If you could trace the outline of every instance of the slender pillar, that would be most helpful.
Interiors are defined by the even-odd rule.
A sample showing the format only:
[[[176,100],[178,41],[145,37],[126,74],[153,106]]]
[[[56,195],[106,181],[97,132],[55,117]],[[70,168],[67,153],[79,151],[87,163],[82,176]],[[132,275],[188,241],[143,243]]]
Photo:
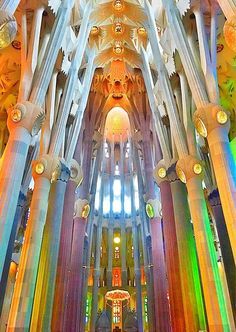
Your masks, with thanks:
[[[84,242],[86,227],[87,219],[88,215],[84,216],[84,210],[89,203],[88,199],[89,199],[88,195],[90,187],[91,159],[92,152],[93,146],[92,136],[93,132],[91,127],[90,129],[92,130],[87,132],[84,144],[83,171],[84,176],[82,184],[79,193],[80,198],[76,201],[75,210],[75,214],[73,226],[73,234],[71,246],[70,267],[70,274],[68,282],[68,291],[67,298],[65,315],[64,328],[70,330],[79,329],[81,309],[82,282],[83,266],[83,262]]]
[[[96,237],[95,261],[95,265],[93,275],[93,279],[92,300],[92,308],[91,317],[90,330],[91,332],[95,332],[95,326],[97,318],[98,302],[98,295],[99,287],[98,285],[101,272],[100,269],[100,251],[102,236],[102,216],[98,218],[97,232]]]
[[[185,331],[186,329],[185,321],[184,317],[184,309],[181,286],[180,270],[179,261],[179,255],[178,250],[174,215],[173,204],[170,185],[168,180],[159,182],[161,197],[162,214],[163,222],[164,244],[165,250],[165,254],[167,269],[167,273],[169,289],[170,306],[171,314],[171,323],[174,331]]]
[[[168,177],[170,181],[174,212],[179,258],[182,291],[185,315],[186,330],[193,332],[199,330],[206,330],[206,325],[204,303],[202,291],[196,251],[196,248],[190,214],[188,207],[187,192],[183,183],[178,179],[172,165],[172,167],[168,170]]]
[[[43,59],[40,66],[38,70],[35,74],[35,81],[30,96],[30,101],[38,105],[42,105],[51,79],[58,54],[59,50],[61,46],[64,35],[62,32],[66,31],[66,28],[70,19],[71,9],[73,6],[74,0],[63,0],[60,5],[57,11],[56,18],[51,31],[50,36]]]
[[[195,126],[200,135],[207,138],[210,154],[214,169],[217,184],[219,192],[228,233],[234,257],[235,265],[236,263],[236,171],[235,162],[230,147],[228,135],[230,124],[227,113],[219,106],[212,104],[208,104],[208,105],[197,110],[194,115],[194,120]]]
[[[167,297],[168,289],[166,277],[166,269],[164,257],[164,249],[163,236],[161,223],[161,219],[157,214],[154,218],[150,219],[150,223],[152,242],[153,271],[153,280],[155,296],[155,305],[156,327],[157,331],[161,331],[165,332],[170,331],[170,320],[169,305]],[[153,174],[153,168],[151,151],[150,146],[150,137],[146,136],[143,142],[143,149],[145,170],[146,188],[146,199],[155,199],[155,194]]]
[[[63,206],[67,182],[70,175],[70,171],[66,165],[62,162],[60,162],[60,169],[55,176],[55,182],[53,183],[50,191],[48,209],[46,223],[44,229],[43,240],[42,245],[36,285],[33,310],[31,320],[31,329],[35,329],[47,331],[50,330],[55,286],[57,266],[60,240]]]
[[[114,134],[113,137],[112,141],[110,145],[111,150],[110,155],[110,175],[109,179],[110,187],[110,212],[108,226],[108,257],[107,276],[107,286],[109,291],[112,287],[112,271],[113,251],[113,203],[113,199],[114,195],[113,194],[114,174]]]
[[[210,194],[208,198],[211,205],[212,210],[214,218],[216,223],[217,231],[219,237],[221,253],[222,253],[223,263],[225,271],[227,283],[231,301],[232,309],[234,317],[236,321],[236,281],[235,283],[236,277],[236,268],[234,264],[234,260],[227,230],[223,213],[220,199],[218,189],[214,189]]]
[[[100,147],[97,152],[96,160],[95,162],[93,178],[91,188],[91,201],[90,199],[91,209],[87,225],[88,243],[89,243],[88,247],[88,251],[87,260],[85,265],[85,269],[83,271],[83,283],[82,290],[83,290],[81,298],[83,299],[87,299],[88,285],[88,281],[90,270],[91,255],[94,230],[94,208],[97,183],[98,175],[101,165],[102,154],[101,147]],[[85,325],[86,301],[83,301],[82,306],[80,318],[80,327],[81,331],[84,331],[85,327]]]
[[[179,177],[187,186],[191,216],[193,222],[194,232],[197,250],[200,271],[205,302],[208,322],[209,331],[230,331],[229,320],[226,307],[225,300],[218,270],[216,252],[214,246],[212,234],[210,226],[207,208],[202,188],[201,167],[200,165],[200,171],[195,169],[199,167],[199,161],[192,157],[189,156],[182,159],[177,162],[176,170]]]
[[[26,201],[26,197],[21,191],[18,200],[17,206],[11,233],[8,245],[7,253],[6,255],[4,264],[2,277],[0,281],[0,290],[1,288],[0,297],[0,315],[1,313],[2,307],[4,299],[7,282],[8,278],[8,274],[11,262],[12,254],[13,252],[15,239],[17,234],[17,230],[21,221],[25,209]]]
[[[1,0],[0,5],[0,9],[3,10],[7,11],[10,14],[14,14],[14,13],[20,2],[20,0]]]
[[[168,298],[168,286],[165,266],[164,251],[162,228],[161,217],[156,217],[151,219],[150,224],[151,228],[152,240],[152,246],[153,266],[154,290],[156,302],[155,303],[156,325],[156,331],[165,332],[171,332],[170,319],[169,305]]]
[[[3,269],[13,225],[23,174],[25,164],[31,137],[36,134],[40,128],[40,114],[43,114],[43,110],[36,106],[28,102],[23,102],[25,103],[18,104],[13,108],[8,111],[8,119],[7,123],[10,134],[2,159],[0,174],[0,253],[1,251],[0,260],[0,280],[2,277]]]
[[[131,207],[132,229],[132,236],[134,251],[134,272],[135,276],[136,298],[136,306],[138,325],[138,331],[142,332],[144,331],[143,324],[142,295],[141,277],[140,264],[140,258],[139,243],[137,227],[136,220],[136,213],[134,201],[133,175],[133,166],[131,163],[131,159],[129,155],[129,170],[130,176],[129,183],[130,181],[131,203]]]
[[[8,330],[12,331],[20,329],[27,330],[30,328],[30,324],[37,274],[40,252],[44,226],[46,219],[48,204],[48,198],[50,189],[52,174],[58,166],[58,160],[54,159],[47,155],[45,155],[33,164],[33,174],[35,182],[34,190],[30,210],[30,215],[26,229],[24,243],[22,249],[14,291],[8,322]]]
[[[66,190],[63,210],[61,231],[59,252],[57,268],[56,281],[54,296],[54,300],[52,317],[52,321],[51,325],[52,331],[64,331],[63,325],[64,319],[65,307],[67,296],[67,284],[68,276],[70,273],[70,253],[72,240],[73,228],[74,203],[75,201],[75,191],[77,186],[81,181],[82,172],[81,168],[75,160],[73,160],[71,166],[71,177],[67,185]]]
[[[102,231],[103,213],[103,209],[104,187],[104,162],[105,164],[104,157],[104,142],[103,145],[103,155],[101,177],[100,199],[99,200],[99,216],[97,220],[96,240],[95,251],[95,264],[93,274],[93,278],[92,299],[91,320],[90,323],[90,332],[95,332],[95,326],[97,318],[98,300],[98,284],[101,272],[100,269],[100,250],[102,238]]]
[[[124,170],[125,172],[124,165],[124,145],[122,140],[122,136],[120,136],[120,164],[119,166],[120,170],[121,190],[121,228],[120,226],[121,240],[122,245],[121,248],[121,260],[122,280],[122,287],[125,288],[127,287],[127,275],[126,256],[127,252],[126,247],[126,230],[125,209],[124,205],[125,183],[125,177]]]

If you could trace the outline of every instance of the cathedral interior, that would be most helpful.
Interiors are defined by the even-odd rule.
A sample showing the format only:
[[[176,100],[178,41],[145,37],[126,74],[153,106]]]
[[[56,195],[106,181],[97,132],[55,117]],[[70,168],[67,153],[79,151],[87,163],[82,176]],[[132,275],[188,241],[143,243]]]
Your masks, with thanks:
[[[236,0],[0,0],[0,332],[39,332],[236,332],[236,319],[236,9]]]

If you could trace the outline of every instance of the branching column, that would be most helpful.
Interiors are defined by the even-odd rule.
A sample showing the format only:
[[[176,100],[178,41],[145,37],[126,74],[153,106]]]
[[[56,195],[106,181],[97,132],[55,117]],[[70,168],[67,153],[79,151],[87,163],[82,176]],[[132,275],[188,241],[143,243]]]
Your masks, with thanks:
[[[229,235],[234,254],[234,259],[236,263],[236,174],[236,167],[230,147],[228,135],[229,127],[229,121],[226,113],[219,105],[209,104],[209,100],[203,83],[199,74],[190,48],[187,39],[183,24],[176,6],[172,0],[162,2],[165,7],[170,29],[176,44],[185,72],[197,109],[194,115],[194,123],[196,128],[201,135],[207,139],[215,173],[222,204],[222,206]]]

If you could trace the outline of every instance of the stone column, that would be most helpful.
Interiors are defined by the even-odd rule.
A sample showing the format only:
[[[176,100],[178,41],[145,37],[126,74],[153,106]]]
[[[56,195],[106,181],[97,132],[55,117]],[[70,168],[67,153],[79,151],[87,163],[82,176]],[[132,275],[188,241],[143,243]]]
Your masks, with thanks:
[[[121,245],[121,260],[122,280],[122,287],[125,288],[127,287],[127,275],[126,256],[127,252],[126,247],[126,228],[125,211],[124,202],[125,192],[125,188],[124,159],[124,145],[121,136],[120,143],[120,169],[121,189],[121,225],[120,230],[122,247]]]
[[[95,326],[97,318],[98,302],[98,284],[101,272],[100,269],[100,250],[102,238],[102,230],[103,214],[103,210],[104,188],[104,173],[105,169],[104,152],[104,142],[102,147],[103,151],[103,154],[101,178],[100,196],[99,203],[99,216],[97,220],[96,242],[95,249],[95,264],[93,274],[93,278],[92,299],[91,320],[90,321],[90,332],[95,332]]]
[[[172,196],[174,219],[178,252],[179,270],[179,274],[181,282],[181,287],[179,287],[183,301],[184,313],[186,330],[192,332],[206,329],[206,325],[204,309],[204,305],[201,287],[201,283],[198,268],[198,264],[195,244],[192,226],[190,221],[191,219],[188,207],[187,193],[184,185],[178,178],[175,172],[175,165],[172,165],[167,171],[162,162],[160,162],[156,167],[154,174],[155,179],[159,183],[162,181],[169,182]]]
[[[13,260],[10,265],[6,289],[2,311],[0,317],[0,331],[6,331],[8,318],[11,302],[12,296],[14,289],[15,282],[17,270],[17,265]]]
[[[171,332],[170,320],[170,316],[168,298],[168,286],[166,272],[164,253],[164,249],[162,229],[162,225],[160,215],[159,217],[155,216],[150,222],[152,238],[152,245],[153,267],[153,271],[155,302],[156,327],[156,331],[165,332]]]
[[[95,265],[93,274],[93,278],[92,299],[92,306],[91,315],[90,330],[91,332],[95,332],[95,326],[97,318],[98,302],[98,293],[99,289],[98,285],[101,272],[100,269],[100,251],[102,236],[102,217],[101,215],[98,219],[97,230],[96,239],[95,260]]]
[[[93,224],[95,215],[94,214],[94,209],[95,199],[97,184],[98,174],[101,166],[102,152],[100,147],[98,148],[94,169],[94,173],[92,181],[91,190],[91,198],[90,200],[91,210],[88,221],[87,225],[87,229],[86,231],[88,235],[88,249],[87,260],[85,265],[85,269],[83,271],[83,279],[82,294],[81,298],[86,300],[87,296],[88,286],[88,281],[90,270],[91,255],[94,230]],[[84,331],[85,327],[85,319],[86,305],[86,301],[83,301],[82,306],[80,317],[80,327],[81,331]]]
[[[131,207],[132,229],[132,239],[134,251],[134,273],[135,277],[136,297],[136,308],[138,324],[138,331],[143,332],[144,330],[143,325],[142,294],[141,277],[140,264],[140,260],[139,241],[136,220],[136,213],[134,199],[133,177],[133,165],[131,165],[131,159],[129,155],[130,179],[129,178],[130,185]]]
[[[236,264],[236,171],[235,162],[230,147],[228,136],[230,125],[228,115],[219,105],[209,104],[206,107],[198,108],[194,115],[194,123],[196,128],[200,135],[207,138],[217,184],[219,192],[228,233],[230,240],[235,262]]]
[[[30,323],[36,282],[39,259],[44,226],[46,219],[48,204],[48,199],[51,183],[52,175],[59,166],[58,160],[53,158],[48,155],[44,155],[38,160],[33,163],[34,190],[30,210],[30,216],[27,225],[19,264],[17,277],[14,290],[8,323],[8,330],[26,329],[27,331],[30,327]]]
[[[50,36],[43,59],[41,65],[35,74],[35,79],[33,87],[31,93],[30,97],[30,101],[38,105],[42,105],[51,79],[58,54],[59,50],[61,46],[64,35],[62,32],[66,31],[67,26],[70,18],[71,9],[75,0],[62,0],[61,4],[57,11],[55,22],[54,22]]]
[[[12,224],[12,229],[9,241],[3,269],[2,277],[0,281],[0,290],[1,288],[0,297],[0,315],[1,313],[2,307],[4,299],[5,293],[8,277],[9,270],[11,262],[12,254],[13,252],[15,239],[17,234],[17,230],[21,221],[23,214],[25,210],[26,200],[26,196],[21,192],[20,192],[17,205],[16,212],[14,219],[13,226]]]
[[[111,152],[110,155],[110,177],[109,181],[110,187],[110,212],[108,224],[108,235],[107,239],[108,247],[108,257],[107,276],[107,287],[109,291],[112,287],[112,271],[113,251],[113,203],[113,199],[114,195],[113,194],[114,174],[114,137],[113,135],[113,139],[110,145]]]
[[[168,283],[170,303],[171,319],[171,323],[174,331],[185,331],[186,329],[185,321],[184,316],[184,309],[181,285],[179,258],[176,233],[173,204],[171,190],[170,185],[168,179],[159,182],[161,197],[162,214],[164,239],[165,255],[167,270]]]
[[[153,308],[156,317],[154,325],[154,330],[165,332],[170,332],[170,320],[169,305],[167,297],[168,290],[167,283],[166,270],[164,256],[164,250],[162,228],[160,215],[157,215],[150,219],[150,230],[152,238],[151,237],[152,262],[149,261],[148,254],[147,241],[150,236],[145,229],[145,223],[146,215],[143,207],[144,203],[143,199],[144,191],[139,157],[137,149],[134,146],[134,159],[137,170],[139,195],[140,199],[141,217],[143,221],[141,225],[143,244],[145,271],[147,282],[148,308]],[[152,193],[154,189],[154,184],[150,179],[151,191]],[[150,316],[150,311],[149,313],[148,319],[152,318],[152,311]],[[153,264],[152,271],[150,264]],[[147,148],[148,144],[144,147]],[[154,302],[154,297],[155,299],[155,305]],[[149,325],[150,327],[150,320]]]
[[[235,283],[236,277],[236,271],[231,245],[230,247],[229,235],[228,235],[224,217],[220,199],[218,189],[214,189],[208,197],[212,210],[217,229],[217,231],[220,243],[220,248],[222,255],[224,268],[226,276],[227,283],[231,301],[232,309],[236,321],[236,281]]]
[[[44,118],[44,113],[42,109],[29,102],[23,102],[25,103],[18,104],[13,108],[8,110],[8,118],[7,123],[10,134],[2,159],[0,174],[0,253],[1,251],[0,260],[0,280],[2,277],[3,269],[8,246],[12,230],[22,179],[27,155],[30,142],[31,142],[31,137],[37,134],[41,127],[43,116]]]
[[[201,277],[207,315],[209,331],[229,331],[230,329],[228,316],[222,287],[218,270],[216,252],[214,246],[207,208],[202,188],[202,166],[200,161],[191,156],[187,156],[178,161],[176,167],[176,171],[182,182],[186,183],[188,194],[188,199],[194,231]]]
[[[20,0],[1,0],[0,3],[0,10],[3,10],[8,12],[8,13],[13,15],[17,8],[20,2]]]
[[[63,210],[59,253],[57,267],[56,283],[55,284],[54,300],[52,317],[52,321],[51,325],[52,331],[64,331],[63,325],[64,319],[65,307],[67,296],[67,284],[68,276],[70,273],[70,253],[72,240],[73,230],[73,218],[74,212],[75,192],[76,188],[81,182],[82,174],[82,170],[78,163],[74,160],[72,160],[70,168],[71,176],[66,188]]]
[[[88,214],[90,210],[89,199],[90,180],[91,160],[93,145],[93,139],[92,141],[93,131],[93,126],[86,134],[84,145],[83,170],[84,178],[79,193],[79,199],[77,199],[75,206],[75,214],[73,226],[73,231],[71,247],[70,266],[70,275],[68,281],[68,290],[66,306],[64,328],[69,330],[80,329],[79,324],[80,324],[82,285],[83,263],[84,241]]]
[[[78,199],[75,203],[75,212],[73,226],[73,232],[71,245],[70,264],[70,273],[68,281],[67,290],[67,298],[65,311],[64,330],[76,330],[79,323],[80,311],[81,304],[82,282],[83,259],[85,230],[86,224],[87,213],[86,211],[89,205],[87,200]]]
[[[67,182],[71,172],[62,160],[60,163],[60,169],[58,169],[58,173],[54,175],[54,181],[51,187],[49,198],[47,217],[44,231],[39,264],[37,278],[37,280],[34,298],[34,304],[31,319],[31,329],[48,331],[50,330],[51,324],[52,310],[55,286],[57,266],[60,240],[63,206]]]
[[[159,331],[170,331],[170,320],[169,305],[167,297],[168,289],[166,277],[166,269],[164,255],[164,248],[162,228],[161,224],[161,220],[158,213],[150,219],[150,225],[152,241],[153,272],[155,299],[156,303],[155,304],[156,328]],[[155,199],[155,192],[153,174],[153,167],[151,150],[150,141],[150,135],[148,140],[147,132],[143,140],[143,150],[145,170],[146,188],[146,200]]]

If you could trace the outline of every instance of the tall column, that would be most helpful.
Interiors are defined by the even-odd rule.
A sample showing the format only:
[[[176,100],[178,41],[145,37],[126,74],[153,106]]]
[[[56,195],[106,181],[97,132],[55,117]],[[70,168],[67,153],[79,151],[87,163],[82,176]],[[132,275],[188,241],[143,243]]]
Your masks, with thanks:
[[[86,135],[84,144],[83,171],[84,177],[79,193],[79,199],[77,199],[75,206],[75,214],[73,226],[73,234],[71,246],[70,267],[70,274],[68,282],[68,292],[65,315],[64,328],[70,330],[79,329],[81,309],[82,282],[83,264],[84,241],[88,214],[90,209],[88,196],[90,187],[91,159],[93,147],[93,142],[92,138],[93,134],[93,129],[91,126]]]
[[[132,233],[134,253],[134,273],[135,277],[136,297],[136,308],[138,324],[138,331],[142,332],[144,331],[143,324],[142,295],[141,277],[140,264],[140,260],[139,241],[136,220],[136,212],[134,200],[133,176],[133,166],[131,163],[131,159],[129,155],[129,166],[130,180],[129,178],[130,185],[131,207],[132,229]]]
[[[14,289],[15,282],[17,271],[17,265],[13,260],[10,265],[6,289],[2,311],[0,317],[0,331],[6,331],[7,324],[8,318],[11,302],[12,296]]]
[[[162,214],[163,222],[164,243],[165,251],[165,255],[167,268],[167,272],[170,303],[171,317],[171,323],[174,331],[184,331],[186,330],[183,300],[182,295],[180,274],[179,257],[177,242],[174,213],[172,197],[170,185],[167,179],[159,182],[161,197]]]
[[[180,180],[186,184],[188,192],[189,204],[193,225],[198,257],[200,271],[207,315],[209,331],[230,331],[228,313],[227,315],[226,303],[223,292],[218,269],[216,253],[214,246],[207,208],[202,188],[202,168],[200,161],[191,156],[184,157],[177,162],[176,171]]]
[[[103,210],[104,188],[104,168],[105,164],[104,157],[104,142],[102,147],[103,151],[103,155],[101,177],[101,185],[100,189],[99,206],[99,216],[97,220],[96,240],[95,251],[95,264],[93,274],[92,300],[91,318],[90,325],[90,330],[91,332],[95,332],[95,326],[97,317],[98,301],[98,291],[99,289],[98,284],[101,272],[100,269],[100,250],[102,238],[102,230],[103,214]]]
[[[200,135],[207,138],[210,154],[214,169],[216,180],[219,192],[228,233],[229,236],[234,257],[235,265],[236,263],[236,170],[235,163],[229,143],[228,134],[230,126],[228,115],[219,105],[209,104],[206,106],[198,109],[194,114],[194,123],[196,128]]]
[[[205,330],[206,328],[206,324],[204,302],[199,271],[196,249],[192,225],[190,221],[191,219],[190,213],[188,207],[187,191],[184,185],[177,177],[175,171],[171,167],[168,171],[168,177],[170,180],[173,204],[176,229],[177,241],[179,256],[181,280],[185,314],[186,327],[188,331]]]
[[[78,37],[76,42],[80,46],[76,48],[76,51],[72,60],[68,75],[66,81],[63,94],[58,113],[58,119],[52,133],[49,153],[58,154],[61,148],[62,141],[62,137],[61,133],[63,132],[64,128],[70,112],[70,107],[67,106],[72,104],[75,91],[75,88],[78,83],[78,71],[81,65],[85,48],[87,43],[88,36],[90,31],[89,27],[90,25],[89,21],[90,15],[92,8],[91,1],[88,1],[84,13],[81,23]],[[87,67],[86,71],[87,73],[86,77],[89,71],[91,77],[89,79],[93,76],[93,72],[91,72],[91,67],[93,67],[93,62],[90,61],[91,65]],[[86,106],[87,100],[86,92],[84,91],[84,96],[81,96],[81,100],[85,98],[85,103],[84,108],[82,111],[82,115]],[[90,88],[90,83],[85,87],[89,93]],[[80,127],[76,134],[80,133]],[[77,141],[75,138],[75,145]],[[95,55],[92,53],[92,57]]]
[[[170,331],[170,318],[168,298],[167,297],[168,293],[168,289],[166,277],[166,269],[164,255],[164,249],[163,236],[160,215],[159,217],[158,213],[150,219],[150,223],[152,242],[153,270],[155,301],[156,301],[155,305],[156,327],[157,331],[161,331],[165,332]],[[146,136],[143,140],[143,150],[145,170],[146,188],[146,200],[155,199],[155,194],[153,174],[153,168],[151,150],[150,141],[150,137]]]
[[[13,15],[20,2],[20,0],[1,0],[0,3],[0,10],[4,10],[8,12],[8,13]]]
[[[13,108],[8,111],[8,118],[7,123],[10,134],[2,159],[0,174],[0,253],[1,251],[0,260],[0,280],[2,277],[3,269],[13,225],[20,189],[26,159],[30,142],[31,142],[31,137],[37,134],[41,127],[42,122],[41,121],[44,115],[44,113],[42,109],[29,102],[23,102],[25,103],[18,104]]]
[[[88,242],[89,243],[88,248],[87,260],[85,265],[85,269],[83,271],[83,283],[82,290],[83,290],[81,298],[86,300],[87,296],[88,286],[88,281],[90,270],[91,255],[93,238],[94,230],[93,224],[94,222],[94,209],[95,199],[97,184],[98,175],[101,165],[102,154],[101,147],[98,150],[94,167],[94,171],[91,188],[91,198],[90,202],[91,206],[91,211],[89,217],[87,226]],[[81,331],[85,331],[85,325],[86,301],[83,301],[82,306],[80,318],[80,327]]]
[[[71,9],[73,6],[74,0],[62,0],[61,4],[57,11],[56,18],[51,31],[50,36],[43,59],[42,60],[41,65],[35,74],[35,79],[33,87],[30,96],[30,101],[38,105],[42,105],[51,79],[58,54],[59,50],[61,46],[64,35],[62,32],[66,31],[66,28],[70,19]]]
[[[114,134],[113,137],[112,141],[110,145],[111,150],[110,155],[110,176],[109,180],[110,186],[110,212],[108,224],[108,256],[107,277],[107,285],[109,291],[112,287],[112,272],[113,252],[113,217],[114,219],[113,212],[113,199],[114,195],[113,194],[114,174]]]
[[[154,293],[152,297],[149,291],[150,288],[152,293],[152,289],[150,282],[151,278],[149,274],[151,271],[147,268],[148,260],[146,261],[145,268],[145,272],[147,280],[148,304],[148,311],[150,306],[154,306],[155,320],[155,326],[157,331],[166,332],[171,331],[170,322],[170,316],[168,298],[168,289],[166,273],[166,269],[164,255],[164,248],[162,228],[160,215],[156,214],[153,218],[150,219],[150,226],[152,246],[153,272],[153,281]],[[138,182],[139,194],[141,197],[144,193],[142,187],[142,178],[139,158],[138,153],[136,149],[134,149],[135,159],[135,164],[137,168]],[[150,145],[148,142],[143,145],[143,151],[146,151],[148,153],[144,159],[145,166],[145,170],[149,169],[151,170],[152,164],[151,154],[148,158],[149,153],[151,153],[150,149]],[[155,197],[153,177],[150,170],[149,175],[145,175],[148,181],[146,185],[148,189],[148,193],[149,197]],[[145,223],[145,215],[143,210],[142,218],[143,215],[143,223]],[[146,247],[146,236],[145,234],[144,251]],[[140,200],[140,207],[143,204],[143,200]],[[151,165],[146,165],[146,162],[151,164]],[[148,318],[148,320],[150,316],[150,312]],[[152,319],[152,313],[151,316]]]
[[[70,273],[70,253],[72,240],[73,230],[73,217],[74,213],[75,193],[76,187],[81,183],[82,173],[82,169],[75,160],[72,160],[70,169],[71,171],[71,177],[67,184],[64,202],[61,231],[60,240],[59,256],[58,257],[57,270],[55,287],[53,308],[51,328],[52,328],[52,331],[64,331],[63,325],[66,300],[67,292],[66,293],[68,276]]]
[[[100,269],[100,251],[102,236],[102,217],[101,215],[98,219],[96,239],[95,256],[95,265],[93,275],[93,279],[92,300],[92,308],[91,317],[90,330],[91,332],[95,332],[95,326],[97,318],[98,302],[98,292],[99,288],[98,285],[101,272]]]
[[[58,160],[46,155],[40,158],[39,160],[34,162],[33,169],[33,176],[35,181],[34,188],[30,210],[30,215],[26,229],[24,243],[22,249],[14,291],[8,323],[8,330],[13,331],[19,329],[29,330],[35,289],[37,274],[42,239],[44,226],[46,219],[48,204],[48,199],[51,183],[52,175],[59,165]]]
[[[31,318],[31,329],[42,330],[46,331],[50,330],[51,322],[54,293],[58,258],[60,240],[63,206],[66,187],[70,174],[69,168],[61,160],[58,172],[59,173],[54,175],[54,181],[50,190],[48,208],[46,223],[44,229],[43,240],[42,245],[36,285],[33,310]]]
[[[185,320],[186,330],[191,331],[202,330],[206,329],[205,315],[204,310],[204,304],[202,294],[196,251],[192,227],[190,220],[191,219],[188,207],[187,194],[184,184],[180,182],[175,172],[175,165],[172,166],[167,170],[161,161],[156,167],[154,175],[158,184],[163,181],[167,182],[169,180],[172,197],[175,229],[177,242],[176,245],[178,249],[179,275],[181,282],[181,287],[179,287],[183,301],[184,314]],[[163,225],[165,228],[165,220]]]
[[[21,221],[25,209],[26,201],[26,196],[21,192],[20,192],[17,205],[16,212],[14,219],[13,226],[12,224],[12,229],[9,241],[6,255],[4,264],[2,277],[0,281],[0,287],[1,291],[0,296],[0,315],[1,313],[2,307],[4,299],[7,282],[8,278],[8,274],[11,262],[12,254],[13,252],[15,239],[17,234],[17,230]]]
[[[124,205],[125,183],[125,176],[124,171],[125,173],[124,164],[124,145],[122,139],[122,135],[120,138],[120,170],[121,190],[121,225],[120,229],[121,237],[121,244],[122,242],[121,249],[121,260],[122,280],[122,287],[125,288],[127,287],[127,275],[126,256],[127,252],[126,247],[126,230],[125,209]]]
[[[236,277],[236,268],[234,264],[234,260],[231,245],[230,247],[229,235],[228,235],[222,208],[220,200],[218,189],[214,189],[208,197],[212,210],[216,225],[219,239],[220,243],[220,247],[222,255],[224,268],[225,270],[226,278],[231,301],[232,310],[236,321],[236,281],[235,283]]]

